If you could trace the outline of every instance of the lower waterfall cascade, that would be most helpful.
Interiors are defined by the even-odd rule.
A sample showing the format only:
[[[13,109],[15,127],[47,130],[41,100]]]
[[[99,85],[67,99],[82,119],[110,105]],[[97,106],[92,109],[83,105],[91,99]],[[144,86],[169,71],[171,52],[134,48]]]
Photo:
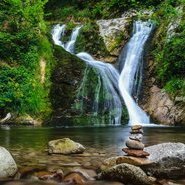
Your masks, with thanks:
[[[142,80],[141,73],[138,68],[142,68],[143,51],[145,44],[148,39],[153,28],[153,25],[148,22],[135,21],[134,26],[133,35],[130,40],[126,46],[122,51],[121,57],[119,59],[119,63],[122,69],[120,69],[121,73],[119,74],[118,70],[111,64],[96,60],[89,54],[85,52],[81,52],[75,55],[87,64],[87,65],[81,85],[79,89],[78,98],[84,97],[84,88],[88,72],[89,67],[96,69],[98,78],[97,82],[93,101],[94,101],[92,108],[93,116],[97,116],[100,110],[100,109],[104,109],[108,113],[109,125],[121,125],[121,120],[123,104],[123,99],[126,105],[129,115],[129,124],[145,124],[149,123],[149,118],[146,114],[137,104],[132,97],[133,89],[136,89],[135,85],[136,86],[140,87],[141,81]],[[67,43],[63,43],[61,40],[65,33],[65,25],[56,24],[52,31],[52,37],[55,44],[60,46],[70,53],[75,54],[75,44],[80,30],[82,26],[77,26],[72,32],[70,39]],[[100,107],[100,89],[102,89],[110,94],[111,98],[107,99]],[[83,104],[84,99],[81,99],[81,106],[80,108],[83,113],[84,110]],[[139,77],[136,75],[139,74]]]
[[[130,40],[126,46],[123,50],[123,54],[121,58],[119,60],[119,64],[123,66],[121,70],[121,73],[119,79],[119,88],[127,108],[129,115],[130,121],[129,119],[129,124],[133,125],[134,124],[146,124],[150,123],[149,118],[146,114],[137,104],[132,97],[133,89],[135,88],[134,86],[135,78],[137,78],[136,74],[140,63],[143,59],[144,49],[146,42],[148,39],[153,29],[153,24],[149,22],[144,22],[138,21],[134,23],[133,35]]]

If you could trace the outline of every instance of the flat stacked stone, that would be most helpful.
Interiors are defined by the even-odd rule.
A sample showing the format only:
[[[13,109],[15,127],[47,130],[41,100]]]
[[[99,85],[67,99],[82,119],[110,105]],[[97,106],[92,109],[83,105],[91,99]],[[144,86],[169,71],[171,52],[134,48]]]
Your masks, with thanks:
[[[122,149],[128,156],[141,157],[146,157],[150,155],[150,154],[143,150],[145,146],[142,142],[143,136],[143,129],[141,125],[135,125],[131,127],[131,132],[130,132],[131,134],[127,140],[126,139],[126,143],[125,143],[128,148],[124,148]]]

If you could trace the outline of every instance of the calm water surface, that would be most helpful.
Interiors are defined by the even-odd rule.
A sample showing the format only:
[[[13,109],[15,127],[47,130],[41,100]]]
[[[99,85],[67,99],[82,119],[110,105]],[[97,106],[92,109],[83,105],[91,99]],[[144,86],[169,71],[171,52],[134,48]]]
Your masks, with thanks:
[[[37,165],[48,166],[56,166],[58,165],[63,166],[70,163],[77,162],[80,164],[78,165],[88,166],[99,165],[100,161],[108,157],[122,154],[121,150],[124,146],[124,141],[129,135],[130,127],[126,126],[121,126],[119,127],[103,127],[81,128],[63,128],[41,127],[24,127],[20,128],[13,127],[9,130],[0,129],[0,146],[5,147],[11,151],[20,167],[21,166]],[[179,127],[144,127],[144,137],[143,141],[145,144],[147,146],[164,142],[180,142],[185,143],[185,128]],[[55,155],[49,156],[46,150],[48,141],[55,139],[63,138],[68,137],[75,141],[79,142],[84,145],[87,149],[86,150],[87,153],[92,154],[91,157],[85,158],[66,156]],[[60,164],[56,162],[60,160]]]

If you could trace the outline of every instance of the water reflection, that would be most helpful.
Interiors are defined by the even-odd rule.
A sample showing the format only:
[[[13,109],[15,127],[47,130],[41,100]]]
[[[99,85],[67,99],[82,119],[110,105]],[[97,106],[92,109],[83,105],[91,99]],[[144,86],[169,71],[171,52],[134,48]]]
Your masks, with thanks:
[[[21,168],[26,166],[31,167],[35,166],[40,167],[45,167],[48,169],[58,169],[62,168],[63,169],[68,170],[68,165],[72,163],[77,163],[83,167],[90,169],[97,169],[101,164],[104,159],[114,156],[123,154],[121,149],[124,147],[124,142],[129,135],[130,127],[126,126],[120,127],[104,127],[76,128],[53,128],[45,127],[35,128],[31,127],[15,128],[11,128],[9,131],[0,129],[0,146],[3,146],[10,150],[18,165]],[[159,143],[166,142],[185,142],[184,133],[185,135],[185,128],[157,127],[144,127],[144,142],[147,146]],[[63,137],[68,137],[82,144],[86,147],[86,152],[90,157],[67,156],[59,155],[48,155],[46,150],[48,141],[54,139],[65,138]]]
[[[4,130],[0,129],[0,145],[9,148],[14,148],[18,147],[40,149],[40,150],[45,149],[49,140],[67,137],[79,142],[86,146],[90,148],[105,149],[122,147],[126,138],[128,137],[129,133],[130,127],[126,126],[120,127],[106,127],[100,128],[96,127],[86,128],[53,128],[45,127],[35,128],[31,127],[15,128],[11,128],[11,130]],[[146,145],[150,145],[165,142],[185,142],[184,133],[185,135],[185,128],[163,127],[144,127],[144,141],[143,141]]]

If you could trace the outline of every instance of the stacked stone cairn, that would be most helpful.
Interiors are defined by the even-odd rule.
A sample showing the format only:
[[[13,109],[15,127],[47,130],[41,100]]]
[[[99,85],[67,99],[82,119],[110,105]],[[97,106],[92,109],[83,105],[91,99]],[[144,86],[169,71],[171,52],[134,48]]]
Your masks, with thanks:
[[[128,148],[123,148],[122,150],[129,156],[140,157],[145,158],[150,155],[150,154],[145,151],[144,150],[145,145],[142,143],[143,135],[143,129],[141,125],[134,125],[131,128],[131,130],[130,134],[131,134],[127,140],[126,139],[126,143],[125,143]]]

